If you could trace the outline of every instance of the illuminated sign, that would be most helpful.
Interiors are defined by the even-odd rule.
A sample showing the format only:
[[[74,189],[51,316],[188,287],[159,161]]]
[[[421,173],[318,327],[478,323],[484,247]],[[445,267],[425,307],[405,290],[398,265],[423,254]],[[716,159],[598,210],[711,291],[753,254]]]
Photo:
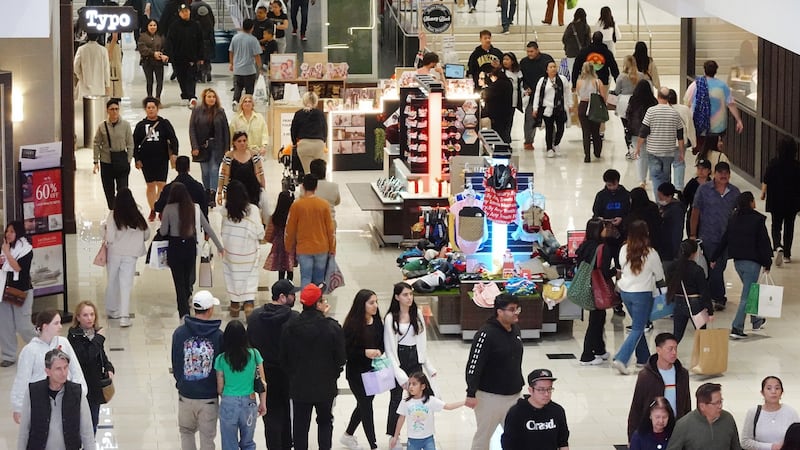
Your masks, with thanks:
[[[130,7],[96,6],[94,7],[84,7],[79,10],[79,27],[88,33],[96,33],[129,32],[138,29],[138,16],[136,10]]]

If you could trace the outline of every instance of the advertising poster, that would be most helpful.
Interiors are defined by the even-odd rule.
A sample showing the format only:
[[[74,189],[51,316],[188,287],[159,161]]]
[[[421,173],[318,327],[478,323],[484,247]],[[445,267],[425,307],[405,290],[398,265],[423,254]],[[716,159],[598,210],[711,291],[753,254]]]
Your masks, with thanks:
[[[364,114],[334,113],[332,117],[333,126],[332,131],[332,152],[335,154],[362,154],[366,153],[366,118]]]
[[[22,187],[23,215],[26,232],[30,234],[35,233],[44,233],[62,230],[63,226],[62,205],[62,190],[61,169],[55,168],[22,173]]]
[[[33,259],[31,267],[31,279],[34,290],[34,297],[56,294],[64,292],[63,241],[63,236],[61,232],[54,232],[34,235],[30,237],[33,248]]]
[[[292,142],[291,137],[291,125],[294,117],[294,113],[282,113],[280,116],[280,126],[281,138],[280,142],[284,145],[288,144]]]
[[[572,258],[576,258],[577,256],[576,252],[581,243],[585,240],[585,230],[567,230],[567,241],[568,257]]]

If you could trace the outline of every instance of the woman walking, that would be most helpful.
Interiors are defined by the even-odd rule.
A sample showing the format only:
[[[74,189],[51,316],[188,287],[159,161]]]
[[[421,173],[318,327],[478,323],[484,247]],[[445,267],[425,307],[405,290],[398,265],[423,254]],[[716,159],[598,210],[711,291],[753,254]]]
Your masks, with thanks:
[[[707,278],[702,268],[695,262],[698,251],[698,245],[695,240],[687,239],[680,244],[678,257],[666,273],[667,291],[667,298],[669,302],[674,302],[673,323],[673,334],[679,343],[684,335],[687,324],[693,315],[697,314],[704,310],[709,316],[709,320],[713,321],[714,309],[711,301]],[[705,329],[705,324],[701,328]]]
[[[216,92],[210,88],[205,88],[202,93],[202,105],[193,109],[190,119],[189,133],[193,162],[199,162],[201,168],[202,182],[208,192],[209,206],[214,208],[217,191],[217,184],[220,164],[224,154],[230,146],[230,132],[226,115]]]
[[[287,251],[285,246],[284,239],[286,224],[290,207],[294,201],[294,194],[289,191],[282,191],[278,197],[276,207],[268,224],[265,234],[265,240],[272,244],[263,268],[269,271],[277,271],[279,280],[285,278],[289,280],[293,280],[293,269],[297,266],[296,255]]]
[[[326,150],[325,141],[327,138],[327,122],[322,111],[316,108],[320,99],[314,92],[308,92],[303,95],[302,100],[303,108],[297,111],[294,116],[291,125],[291,138],[292,142],[296,147],[297,155],[301,162],[304,173],[310,173],[310,162],[315,159],[323,159]]]
[[[584,154],[584,163],[590,163],[590,149],[593,144],[594,147],[594,157],[600,158],[602,150],[602,139],[600,133],[600,123],[589,120],[587,113],[591,95],[595,93],[603,95],[602,84],[595,72],[594,65],[590,62],[585,62],[582,67],[580,76],[576,84],[576,91],[578,95],[579,102],[578,109],[578,115],[582,130]]]
[[[163,86],[164,66],[167,56],[163,54],[164,43],[164,39],[158,31],[158,22],[152,18],[147,24],[145,32],[140,35],[137,46],[137,50],[140,56],[140,63],[146,79],[146,92],[148,97],[153,97],[153,87],[154,77],[156,83],[155,98],[160,100]]]
[[[393,286],[393,295],[388,312],[384,319],[384,349],[391,362],[395,374],[396,386],[391,390],[386,432],[390,436],[394,436],[398,419],[397,408],[401,401],[403,389],[408,383],[410,373],[421,372],[424,365],[426,371],[431,377],[435,377],[437,372],[428,359],[426,350],[427,346],[426,335],[423,322],[414,299],[411,285],[402,281]]]
[[[374,425],[373,406],[374,395],[367,395],[362,379],[360,374],[372,371],[372,360],[383,355],[384,343],[383,336],[384,332],[379,313],[377,295],[372,290],[362,289],[356,295],[343,325],[347,353],[346,378],[356,400],[356,406],[352,413],[346,430],[340,441],[343,445],[352,450],[360,448],[354,435],[358,425],[362,424],[370,449],[378,449]]]
[[[482,95],[485,103],[484,114],[491,120],[491,128],[496,131],[502,140],[507,143],[511,143],[511,129],[513,121],[514,107],[512,103],[513,95],[513,86],[511,81],[506,74],[501,68],[495,68],[489,75],[491,81],[482,92]]]
[[[185,186],[179,182],[172,182],[168,201],[162,214],[162,220],[159,232],[162,236],[168,237],[167,257],[176,293],[176,301],[179,317],[182,318],[189,313],[189,303],[196,275],[196,258],[198,250],[198,239],[201,232],[208,234],[215,244],[219,252],[223,254],[223,247],[204,215],[200,211],[199,206],[193,203]]]
[[[104,242],[107,247],[107,262],[106,266],[108,277],[105,299],[107,315],[110,319],[120,319],[120,327],[129,327],[132,323],[130,317],[130,300],[136,268],[137,259],[146,254],[146,242],[150,235],[150,230],[133,197],[129,188],[123,188],[118,192],[115,202],[115,208],[108,216],[105,226]]]
[[[99,324],[99,319],[96,306],[91,301],[81,301],[76,307],[72,325],[68,333],[68,339],[76,355],[88,387],[87,399],[91,414],[94,431],[96,432],[99,419],[99,413],[100,405],[106,403],[102,390],[104,379],[113,379],[115,370],[108,358],[104,347],[105,337],[103,328]]]
[[[591,29],[588,25],[586,11],[582,8],[576,8],[573,20],[566,28],[562,36],[562,41],[568,65],[568,70],[571,74],[574,63],[577,56],[583,48],[587,47],[591,41]],[[577,80],[571,80],[573,83]]]
[[[229,183],[233,180],[239,181],[244,187],[249,202],[255,205],[259,205],[262,190],[265,186],[264,171],[260,154],[251,150],[248,145],[248,134],[243,131],[236,131],[233,135],[233,149],[225,153],[219,172],[218,189],[216,201],[221,205],[226,197]]]
[[[3,286],[9,286],[25,292],[26,296],[22,305],[17,306],[8,301],[0,302],[0,349],[2,353],[2,359],[0,367],[9,367],[15,364],[18,347],[17,333],[26,344],[37,335],[32,324],[33,289],[30,272],[33,256],[33,248],[25,236],[24,224],[20,221],[13,221],[6,226],[2,245],[0,252],[0,280]]]
[[[256,450],[256,445],[253,440],[257,417],[265,415],[266,409],[266,385],[264,381],[263,360],[261,353],[250,347],[244,324],[238,320],[232,320],[227,324],[223,336],[222,353],[215,358],[214,367],[216,372],[218,391],[220,396],[219,413],[221,445],[222,450]],[[259,384],[264,388],[257,391],[253,388]]]
[[[621,39],[622,34],[614,19],[611,9],[607,6],[603,6],[600,11],[600,16],[595,26],[596,30],[601,32],[603,35],[603,42],[608,48],[611,53],[615,53],[615,45],[618,40]]]
[[[135,167],[142,172],[146,183],[146,191],[147,201],[150,208],[148,221],[155,221],[156,213],[154,206],[166,182],[170,162],[174,163],[179,151],[179,143],[174,129],[169,120],[159,116],[160,101],[153,97],[147,97],[142,102],[146,117],[136,124],[133,134]]]
[[[243,184],[234,179],[228,186],[228,196],[222,214],[221,234],[223,245],[226,250],[223,256],[223,270],[227,291],[231,301],[230,312],[231,317],[238,317],[242,304],[246,317],[254,310],[254,301],[258,290],[259,262],[259,241],[264,237],[264,229],[258,207],[248,202],[248,194]]]
[[[787,137],[780,141],[778,147],[778,158],[771,161],[764,174],[761,187],[761,200],[766,200],[766,211],[771,213],[771,227],[773,248],[776,252],[775,265],[779,267],[784,263],[791,263],[795,219],[800,207],[800,189],[798,189],[798,180],[800,180],[800,163],[797,158],[798,147],[795,141]]]
[[[635,45],[635,49],[633,55],[636,61],[638,70],[644,74],[647,79],[651,81],[656,90],[661,88],[660,80],[656,66],[652,58],[648,54],[648,49],[646,44],[639,40]]]
[[[533,115],[535,120],[544,122],[545,130],[545,138],[547,150],[546,157],[550,158],[556,156],[564,131],[565,125],[569,116],[569,111],[572,107],[571,83],[566,78],[558,73],[558,67],[554,61],[547,64],[547,76],[540,79],[534,90],[533,109]]]
[[[663,268],[657,251],[650,246],[647,224],[643,221],[637,219],[628,228],[628,234],[626,242],[620,250],[619,258],[622,269],[622,274],[617,284],[621,294],[622,300],[632,319],[632,328],[614,358],[613,365],[621,374],[628,375],[627,363],[635,350],[637,364],[646,364],[650,355],[644,332],[653,304],[653,292],[656,281],[664,280]]]
[[[761,383],[761,394],[764,399],[764,404],[748,409],[742,429],[741,445],[744,450],[755,450],[781,448],[787,430],[793,423],[800,422],[800,416],[791,406],[781,403],[781,398],[784,391],[781,379],[775,376],[766,376]]]
[[[263,157],[266,155],[267,151],[270,146],[269,135],[266,122],[263,116],[254,110],[254,100],[252,94],[243,94],[240,100],[240,104],[239,111],[230,122],[230,133],[233,137],[237,131],[241,131],[245,132],[248,138],[248,148]]]
[[[507,52],[503,54],[502,63],[503,70],[512,84],[512,107],[520,112],[524,111],[522,91],[523,77],[516,55],[512,52]],[[512,129],[515,114],[513,112],[511,117]]]
[[[631,159],[631,154],[632,134],[629,129],[627,115],[627,108],[631,97],[639,80],[644,79],[644,75],[637,70],[636,64],[634,59],[631,55],[627,55],[624,59],[622,72],[616,81],[615,89],[612,93],[618,95],[618,101],[616,110],[616,114],[620,116],[625,132],[626,154],[626,158]]]
[[[627,129],[631,136],[638,136],[644,116],[648,108],[657,104],[657,100],[654,96],[652,86],[648,80],[640,79],[636,85],[629,101],[626,113],[627,123]],[[637,166],[637,175],[640,187],[644,188],[646,185],[646,179],[648,171],[646,141],[642,146],[640,155],[636,162]],[[628,152],[629,158],[634,158],[633,151],[629,147]]]

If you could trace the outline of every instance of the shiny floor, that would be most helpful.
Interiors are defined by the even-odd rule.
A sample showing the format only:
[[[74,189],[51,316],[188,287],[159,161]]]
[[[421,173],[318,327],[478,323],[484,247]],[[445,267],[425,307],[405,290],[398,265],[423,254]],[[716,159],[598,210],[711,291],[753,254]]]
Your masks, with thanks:
[[[97,434],[99,447],[127,449],[179,449],[177,425],[177,395],[170,369],[169,351],[172,332],[179,323],[174,304],[174,293],[168,272],[148,269],[141,260],[133,294],[134,326],[121,330],[117,321],[105,321],[108,356],[117,368],[117,396],[103,409],[101,427]],[[580,354],[586,323],[576,322],[573,330],[526,342],[522,369],[525,374],[536,368],[549,367],[558,378],[553,399],[565,407],[571,432],[570,447],[574,449],[608,449],[615,444],[624,444],[627,412],[636,376],[620,376],[608,366],[580,367],[575,359],[549,360],[546,353]],[[520,152],[520,170],[536,172],[536,190],[546,195],[548,212],[558,239],[565,242],[567,229],[580,229],[590,215],[594,193],[602,187],[601,173],[608,168],[618,168],[628,188],[636,186],[634,165],[623,157],[625,152],[620,123],[612,119],[607,130],[602,159],[583,164],[579,128],[568,128],[559,157],[551,159],[544,158],[544,135],[537,133],[534,152]],[[766,374],[784,377],[786,403],[800,407],[800,389],[791,381],[800,374],[800,350],[796,343],[795,323],[800,317],[800,306],[792,298],[799,288],[797,263],[774,269],[775,282],[786,287],[782,319],[770,319],[765,331],[753,333],[749,339],[730,343],[729,371],[712,381],[722,383],[726,409],[741,423],[748,408],[760,401],[759,382]],[[342,320],[356,291],[365,287],[376,291],[384,312],[388,307],[392,284],[402,278],[394,263],[397,248],[378,248],[367,229],[370,214],[360,211],[344,183],[372,181],[382,175],[377,172],[335,172],[332,179],[340,184],[342,203],[337,212],[339,260],[347,284],[332,296],[333,316]],[[91,149],[78,150],[77,213],[79,220],[79,234],[68,237],[68,268],[72,306],[82,299],[96,301],[103,310],[105,272],[90,264],[101,240],[99,226],[107,214],[98,175],[91,174]],[[436,381],[440,396],[449,402],[462,399],[465,393],[464,368],[470,343],[447,336],[428,345],[430,357],[439,371]],[[476,423],[472,411],[464,408],[438,414],[436,440],[440,449],[467,449]],[[177,83],[167,83],[163,97],[168,105],[161,114],[172,121],[182,142],[181,154],[188,153],[188,108],[177,106]],[[741,288],[735,272],[730,267],[726,276],[731,307],[717,316],[716,326],[729,327]],[[336,399],[334,435],[336,443],[343,432],[355,402],[351,395],[344,393]],[[135,100],[144,96],[143,78],[132,56],[126,63],[127,95]],[[16,448],[17,428],[9,416],[0,423],[0,450]],[[213,85],[229,106],[231,79],[224,65],[216,67]],[[606,327],[607,348],[613,352],[624,338],[624,322],[610,320]],[[376,429],[384,430],[388,399],[385,393],[375,399]],[[277,195],[281,168],[275,161],[266,166],[270,194]],[[15,368],[0,369],[0,398],[7,398]],[[144,115],[136,100],[123,103],[124,117],[134,123]],[[140,203],[145,205],[144,182],[139,172],[131,174],[131,186]],[[219,266],[214,274],[214,293],[225,301],[222,274]],[[672,330],[669,320],[659,320],[648,337],[651,345],[655,333]],[[691,331],[678,352],[683,361],[690,359]],[[276,279],[276,273],[261,272],[260,286],[269,287]],[[733,182],[743,190],[758,190],[734,174]],[[260,420],[255,434],[258,448],[265,448]],[[513,136],[521,140],[521,118],[518,114]],[[690,388],[695,389],[705,379],[693,375]],[[379,448],[388,448],[388,438],[380,435]],[[219,214],[211,213],[212,224],[219,226]],[[45,300],[35,307],[58,306]],[[361,443],[366,441],[360,428],[356,434]],[[267,292],[263,292],[258,303],[268,301]],[[217,316],[227,322],[225,311],[219,311]],[[344,376],[339,381],[340,388],[347,388]],[[192,173],[199,176],[199,167],[192,166]],[[497,433],[494,448],[500,448]]]

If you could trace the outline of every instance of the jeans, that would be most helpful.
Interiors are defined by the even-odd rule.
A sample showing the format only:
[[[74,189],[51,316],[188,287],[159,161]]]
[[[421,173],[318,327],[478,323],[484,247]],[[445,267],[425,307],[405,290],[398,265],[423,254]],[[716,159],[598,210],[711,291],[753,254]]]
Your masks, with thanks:
[[[298,31],[297,15],[299,9],[301,15],[300,32],[301,36],[304,36],[306,34],[308,18],[309,6],[309,0],[291,0],[291,12],[290,16],[292,24],[293,30]]]
[[[267,449],[272,450],[291,450],[292,445],[291,432],[291,423],[289,397],[289,381],[287,376],[281,369],[265,367],[265,379],[269,388],[269,393],[266,400],[266,413],[263,417]]]
[[[233,97],[234,101],[238,102],[240,100],[243,89],[246,94],[253,94],[256,81],[258,74],[253,74],[249,75],[234,75],[234,93]]]
[[[408,346],[398,345],[397,352],[400,368],[408,375],[422,371],[422,366],[418,360],[418,354],[416,350],[416,346]],[[396,383],[395,387],[390,392],[390,400],[387,421],[387,435],[393,435],[395,431],[399,416],[396,411],[401,401],[403,390],[401,386]]]
[[[185,62],[172,62],[173,70],[181,88],[181,99],[190,100],[196,97],[196,67],[193,63]]]
[[[651,153],[648,153],[647,158],[648,166],[652,183],[653,193],[654,198],[657,198],[657,189],[662,183],[671,182],[671,167],[675,156],[657,156]]]
[[[589,158],[591,145],[594,144],[594,154],[597,158],[601,155],[603,142],[600,136],[600,124],[596,122],[589,120],[587,115],[588,101],[580,101],[578,108],[578,115],[581,126],[584,152],[585,158]]]
[[[685,183],[685,171],[686,167],[685,163],[685,159],[680,161],[678,159],[679,154],[679,150],[676,150],[674,159],[672,163],[672,183],[677,191],[683,191]]]
[[[504,30],[508,28],[513,21],[516,10],[517,4],[516,0],[501,0],[501,24]]]
[[[130,256],[116,255],[113,251],[109,250],[106,268],[108,274],[107,287],[105,295],[106,310],[108,315],[117,316],[126,318],[130,317],[130,300],[136,268],[137,256]]]
[[[587,329],[585,335],[583,352],[580,358],[581,362],[589,362],[594,360],[596,356],[602,355],[606,353],[606,348],[604,340],[604,327],[606,319],[606,309],[588,311],[589,315]]]
[[[744,327],[745,314],[747,300],[751,285],[757,283],[761,270],[761,265],[754,261],[734,259],[734,267],[742,282],[742,290],[739,305],[734,319],[732,324],[732,328],[739,331],[743,331]],[[755,323],[759,318],[756,316],[751,315],[751,322]]]
[[[114,169],[111,163],[100,162],[100,169],[101,181],[108,208],[113,210],[114,201],[117,192],[121,189],[128,186],[128,179],[130,171],[130,166],[123,172],[119,172]]]
[[[559,145],[564,134],[565,122],[559,120],[553,116],[549,117],[543,115],[543,120],[545,127],[545,135],[546,149],[549,150]],[[555,130],[555,136],[553,133]]]
[[[346,430],[346,434],[353,436],[359,424],[362,424],[369,445],[371,449],[377,449],[377,443],[374,422],[373,405],[374,395],[367,395],[360,374],[355,374],[355,376],[346,378],[357,403],[355,408],[352,413]]]
[[[524,144],[533,144],[534,138],[535,138],[536,128],[535,124],[536,122],[532,115],[533,109],[533,103],[534,95],[529,95],[527,103],[524,113],[524,122],[523,126],[524,138]]]
[[[147,59],[142,62],[142,67],[146,80],[146,91],[148,96],[153,96],[153,82],[155,76],[156,86],[155,97],[160,99],[163,87],[164,67],[162,62],[151,59]]]
[[[309,446],[308,439],[308,433],[310,428],[312,408],[316,410],[318,431],[317,433],[319,450],[330,450],[332,446],[333,422],[332,408],[333,408],[334,399],[326,401],[306,403],[292,400],[293,410],[293,426],[294,450],[308,450]]]
[[[198,448],[196,443],[195,434],[199,432],[200,450],[215,450],[214,440],[217,432],[217,421],[219,413],[219,404],[217,398],[203,399],[191,399],[179,395],[178,416],[178,423],[182,450],[195,450]]]
[[[216,191],[219,179],[219,171],[220,163],[212,154],[207,161],[200,162],[202,182],[205,188]]]
[[[646,181],[648,173],[648,153],[646,147],[646,142],[641,145],[639,157],[636,161],[637,175],[639,184],[644,185]]]
[[[287,43],[287,39],[284,35],[284,37],[274,39],[277,45],[277,53],[278,53],[282,54],[286,52]],[[262,59],[262,64],[264,61],[268,61],[268,59]]]
[[[727,266],[728,256],[727,250],[723,251],[716,261],[713,261],[717,264],[712,269],[710,257],[719,246],[719,243],[715,243],[703,241],[702,246],[703,252],[709,263],[708,275],[708,279],[710,294],[713,302],[725,305],[727,301],[724,278],[724,272]]]
[[[407,450],[436,450],[435,440],[433,435],[424,438],[418,439],[412,438],[408,438]]]
[[[793,241],[794,226],[796,215],[794,212],[783,213],[771,212],[772,223],[771,227],[774,250],[781,246],[783,248],[785,257],[791,258],[791,249]],[[783,227],[783,240],[781,240],[781,230]]]
[[[87,401],[88,405],[89,405],[90,413],[92,421],[94,433],[96,434],[97,428],[99,421],[99,412],[101,405],[100,403],[96,403],[91,401]]]
[[[644,329],[648,321],[653,305],[653,296],[652,292],[629,292],[621,291],[622,300],[632,319],[632,327],[631,331],[626,338],[614,358],[626,365],[635,350],[636,356],[636,360],[638,364],[643,364],[648,361],[650,354],[648,349],[647,340],[644,334]]]
[[[328,253],[319,253],[317,254],[306,254],[304,255],[298,254],[297,259],[300,269],[300,275],[301,281],[300,286],[304,287],[310,283],[319,284],[323,282],[328,258]]]
[[[167,252],[168,263],[170,268],[176,293],[176,302],[179,315],[181,318],[190,313],[189,302],[196,277],[196,255],[197,251],[195,238],[185,239],[174,237],[170,237]]]
[[[229,396],[223,395],[220,400],[219,415],[221,442],[221,446],[222,450],[254,450],[256,446],[253,439],[258,415],[258,404],[256,399],[249,396]]]
[[[26,299],[22,306],[18,307],[8,302],[4,302],[0,303],[0,323],[4,324],[0,328],[0,351],[2,351],[2,360],[7,361],[16,361],[17,357],[18,343],[17,332],[26,344],[37,335],[31,320],[32,313],[33,297],[33,289],[28,290]]]

